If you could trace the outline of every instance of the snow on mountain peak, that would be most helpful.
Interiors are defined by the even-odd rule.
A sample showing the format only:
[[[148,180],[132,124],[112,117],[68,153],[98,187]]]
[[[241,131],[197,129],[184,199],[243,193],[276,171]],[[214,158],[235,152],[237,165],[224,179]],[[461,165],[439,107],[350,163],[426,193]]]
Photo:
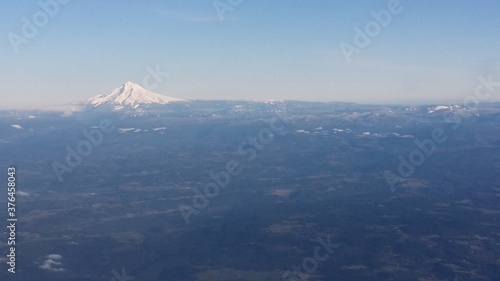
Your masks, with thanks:
[[[461,107],[457,105],[439,105],[432,108],[428,108],[428,113],[432,113],[443,110],[453,110]]]
[[[99,95],[88,99],[86,103],[95,107],[101,105],[105,104],[109,104],[117,106],[127,106],[136,107],[143,104],[166,104],[171,102],[182,101],[186,101],[184,100],[166,96],[155,93],[145,89],[139,85],[129,81],[128,81],[121,86],[122,87],[117,88],[107,95]]]

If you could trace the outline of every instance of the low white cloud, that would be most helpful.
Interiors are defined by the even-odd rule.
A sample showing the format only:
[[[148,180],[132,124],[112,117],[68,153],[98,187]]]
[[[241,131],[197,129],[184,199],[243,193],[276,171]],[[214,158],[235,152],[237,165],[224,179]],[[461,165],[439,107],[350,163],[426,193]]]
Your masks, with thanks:
[[[39,267],[39,268],[50,271],[57,272],[64,272],[65,270],[62,266],[62,256],[58,254],[49,254],[51,255],[47,255],[45,261]]]
[[[29,196],[31,195],[27,192],[22,191],[18,190],[17,192],[16,190],[16,194],[20,196]]]
[[[19,129],[24,129],[22,126],[15,124],[10,126],[14,127],[12,128]]]

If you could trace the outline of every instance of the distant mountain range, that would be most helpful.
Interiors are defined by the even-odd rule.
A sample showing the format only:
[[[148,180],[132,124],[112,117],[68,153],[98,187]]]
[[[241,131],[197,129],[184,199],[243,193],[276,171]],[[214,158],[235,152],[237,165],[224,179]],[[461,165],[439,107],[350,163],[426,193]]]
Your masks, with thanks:
[[[388,118],[399,118],[406,119],[420,115],[425,118],[429,115],[434,118],[443,119],[444,114],[458,113],[462,116],[479,115],[485,113],[499,112],[500,102],[481,103],[479,107],[470,107],[464,104],[456,104],[398,105],[378,105],[360,104],[345,102],[320,102],[285,100],[277,101],[221,100],[194,100],[182,99],[163,95],[150,91],[135,83],[129,81],[107,94],[95,96],[79,102],[36,110],[29,110],[23,113],[27,117],[35,116],[45,111],[66,117],[76,114],[102,114],[115,113],[146,116],[147,115],[156,116],[165,115],[181,117],[202,117],[243,116],[262,117],[277,113],[285,113],[300,116],[306,116],[310,114],[340,114],[345,118],[355,120],[378,119],[383,117]]]

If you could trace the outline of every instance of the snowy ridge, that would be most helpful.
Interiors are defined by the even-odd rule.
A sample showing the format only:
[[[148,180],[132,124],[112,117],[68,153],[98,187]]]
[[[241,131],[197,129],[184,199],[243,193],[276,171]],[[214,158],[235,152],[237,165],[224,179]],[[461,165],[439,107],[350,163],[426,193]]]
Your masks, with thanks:
[[[112,105],[120,107],[120,106],[137,107],[144,104],[166,104],[172,102],[186,101],[186,100],[165,96],[158,94],[152,92],[143,88],[139,85],[131,82],[127,82],[120,87],[114,90],[108,95],[99,95],[88,99],[87,104],[95,107],[106,104]]]
[[[440,105],[432,108],[428,108],[428,113],[433,113],[438,111],[447,110],[453,110],[461,107],[457,105]]]

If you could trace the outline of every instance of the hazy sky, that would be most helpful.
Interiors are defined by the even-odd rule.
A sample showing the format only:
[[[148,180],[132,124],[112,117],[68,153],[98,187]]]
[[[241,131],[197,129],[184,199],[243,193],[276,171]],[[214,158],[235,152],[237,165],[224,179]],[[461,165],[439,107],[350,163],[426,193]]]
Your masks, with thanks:
[[[371,1],[293,0],[166,0],[148,1],[48,0],[34,1],[2,0],[0,4],[0,81],[1,107],[24,106],[39,106],[68,103],[99,94],[105,94],[129,80],[141,84],[157,93],[186,99],[282,99],[369,102],[419,102],[463,99],[475,90],[478,75],[496,75],[500,61],[500,0],[471,1],[401,0],[399,6],[392,0]],[[375,24],[373,13],[386,10],[392,18]],[[355,28],[361,29],[371,42],[355,42]],[[358,50],[347,59],[340,47],[342,42]],[[162,72],[156,82],[149,73],[157,68]],[[39,3],[51,3],[45,11]]]

